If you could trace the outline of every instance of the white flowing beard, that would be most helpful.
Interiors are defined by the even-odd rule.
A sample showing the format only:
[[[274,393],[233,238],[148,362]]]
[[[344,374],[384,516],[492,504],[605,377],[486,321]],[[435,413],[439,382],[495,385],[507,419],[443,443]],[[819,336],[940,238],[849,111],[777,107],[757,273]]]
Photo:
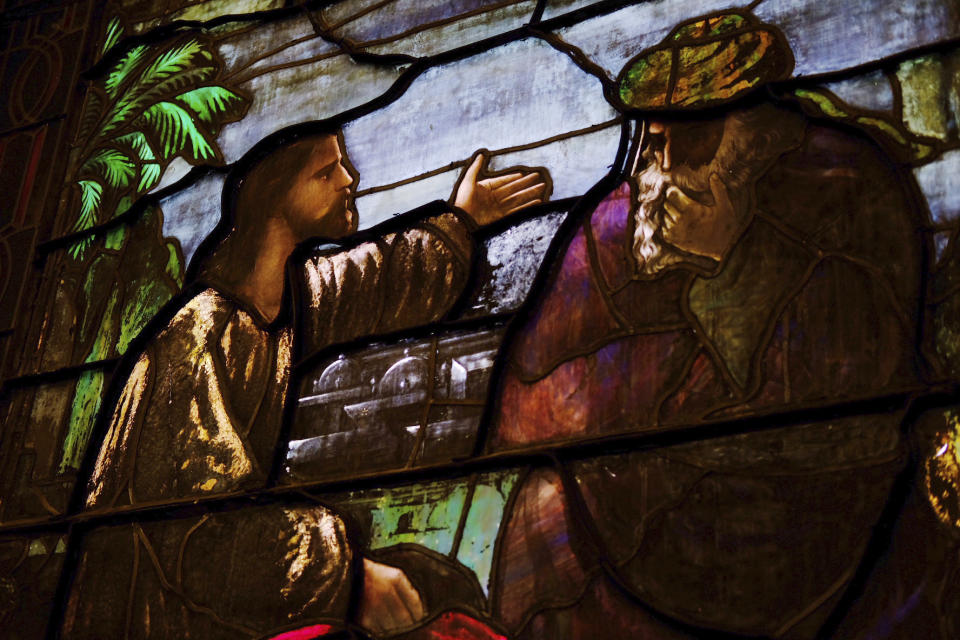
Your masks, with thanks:
[[[657,239],[656,234],[662,224],[662,210],[667,184],[667,178],[656,164],[652,164],[635,176],[639,188],[638,205],[634,213],[635,228],[633,242],[633,252],[640,272],[647,275],[655,275],[669,265],[677,261],[677,256]]]

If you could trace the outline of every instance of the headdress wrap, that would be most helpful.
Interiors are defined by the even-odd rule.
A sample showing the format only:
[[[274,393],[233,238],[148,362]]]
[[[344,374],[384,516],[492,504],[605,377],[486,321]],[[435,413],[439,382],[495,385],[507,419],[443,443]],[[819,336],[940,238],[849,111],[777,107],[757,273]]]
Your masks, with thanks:
[[[753,14],[730,12],[695,19],[680,24],[660,43],[640,53],[625,65],[618,78],[620,98],[627,107],[644,110],[695,109],[710,107],[736,99],[767,83],[788,78],[795,63],[787,41],[776,27],[762,23]]]

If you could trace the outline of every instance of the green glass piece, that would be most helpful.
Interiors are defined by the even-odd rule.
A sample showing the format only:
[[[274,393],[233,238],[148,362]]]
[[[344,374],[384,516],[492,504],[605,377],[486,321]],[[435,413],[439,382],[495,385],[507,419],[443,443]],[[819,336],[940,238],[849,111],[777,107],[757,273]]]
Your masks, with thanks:
[[[858,117],[857,122],[868,127],[872,127],[881,131],[895,140],[902,145],[907,145],[908,143],[901,131],[888,122],[879,118],[867,117]]]
[[[44,544],[42,539],[35,539],[30,542],[27,555],[28,557],[41,556],[45,556],[48,552],[47,548]]]
[[[106,234],[104,249],[118,251],[122,249],[126,234],[126,228],[123,226],[119,226],[112,229]],[[118,216],[124,213],[129,209],[133,202],[131,196],[124,196],[117,205],[114,216]]]
[[[493,562],[494,549],[507,500],[519,476],[518,472],[507,472],[482,476],[476,487],[469,509],[461,542],[456,558],[463,564],[474,571],[485,593],[488,592],[488,584]]]
[[[73,243],[69,246],[68,251],[72,258],[77,260],[81,259],[85,252],[93,243],[94,239],[91,235],[87,237],[82,238]]]
[[[136,172],[135,162],[125,154],[117,149],[105,147],[92,156],[83,166],[81,171],[95,172],[106,180],[106,186],[115,189],[122,189],[129,185]]]
[[[844,118],[849,115],[839,106],[838,102],[836,102],[827,95],[816,91],[804,89],[797,89],[794,94],[803,99],[806,99],[814,103],[819,110],[828,116],[838,118]]]
[[[118,250],[122,248],[126,233],[124,226],[120,226],[112,229],[106,234],[104,247],[109,250]]]
[[[184,269],[180,257],[178,249],[176,244],[172,242],[166,242],[166,247],[169,255],[165,271],[178,286],[182,287],[184,283]]]
[[[792,68],[792,57],[786,44],[775,29],[738,14],[724,15],[694,19],[679,26],[671,37],[628,62],[619,78],[621,99],[629,106],[644,109],[652,109],[675,106],[698,108],[736,99],[748,91],[769,82],[785,78]]]
[[[115,16],[109,21],[106,35],[103,46],[101,50],[101,55],[104,54],[116,45],[123,33],[123,28],[119,18]]]
[[[831,94],[812,89],[798,89],[793,92],[798,98],[808,101],[824,116],[850,122],[860,127],[880,142],[898,158],[910,162],[921,162],[935,152],[935,147],[917,140],[883,115],[873,116],[859,116],[848,111],[845,104]]]
[[[106,92],[112,98],[116,98],[120,87],[124,82],[130,78],[132,74],[139,66],[149,49],[146,45],[139,45],[126,53],[120,61],[111,71],[108,75],[104,85]]]
[[[353,494],[342,505],[367,524],[369,548],[382,549],[403,543],[420,545],[445,555],[450,555],[475,573],[482,588],[486,591],[492,566],[496,540],[506,504],[519,475],[516,471],[499,471],[478,475],[471,494],[469,478],[417,484]],[[452,550],[462,520],[463,529],[455,555]]]
[[[64,473],[72,469],[78,469],[83,459],[101,402],[104,389],[104,375],[102,371],[87,371],[82,374],[77,383],[72,404],[67,434],[64,440],[59,472]],[[119,300],[119,291],[115,288],[111,294],[98,329],[96,338],[84,362],[94,362],[109,357],[113,343],[115,310]],[[104,284],[89,276],[98,272],[92,267],[85,283],[85,291],[89,297],[91,287]]]
[[[212,62],[212,54],[204,48],[200,41],[191,39],[164,52],[145,68],[120,96],[108,115],[100,135],[124,128],[158,100],[157,99],[173,91],[208,80],[216,72]]]
[[[63,452],[59,468],[59,473],[63,473],[80,468],[100,405],[103,391],[104,379],[103,373],[98,371],[89,371],[82,374],[77,384],[72,403],[68,432],[63,444]]]
[[[896,73],[901,89],[903,122],[910,131],[919,135],[934,137],[946,142],[950,136],[952,115],[950,111],[948,95],[950,90],[951,75],[955,76],[954,82],[960,79],[960,71],[952,71],[953,64],[939,55],[921,57],[901,63],[897,69]]]
[[[761,65],[774,45],[774,38],[769,32],[757,30],[739,34],[730,38],[698,45],[682,47],[679,52],[679,69],[672,99],[673,105],[688,106],[731,99],[765,81],[767,74]]]
[[[160,165],[156,163],[153,162],[149,163],[145,163],[141,168],[141,175],[137,190],[142,193],[147,191],[157,184],[160,178],[161,172]]]
[[[712,19],[694,21],[678,28],[673,38],[675,41],[682,42],[688,40],[698,40],[707,37],[717,36],[737,30],[748,25],[744,17],[738,14],[725,14]]]
[[[141,279],[133,285],[139,285],[132,293],[124,305],[121,320],[120,330],[116,344],[117,354],[125,353],[130,343],[142,330],[149,321],[172,296],[173,292],[164,282],[155,279],[145,282]],[[157,269],[151,265],[150,273]],[[168,263],[164,268],[170,268]]]
[[[86,152],[76,176],[81,188],[81,209],[73,231],[87,230],[102,220],[101,202],[127,195],[132,186],[135,195],[145,193],[157,185],[170,161],[179,155],[192,163],[223,161],[214,138],[222,124],[242,118],[250,104],[246,98],[227,88],[206,83],[216,74],[219,64],[205,39],[189,36],[162,48],[141,44],[128,51],[110,71],[103,85],[103,91],[115,100],[108,109],[103,94],[96,89],[89,94],[82,128],[84,141],[79,145]],[[80,260],[92,239],[83,239],[70,246],[70,255]],[[123,241],[119,240],[108,246],[115,248]]]
[[[450,553],[467,493],[467,482],[460,482],[417,486],[385,491],[372,506],[371,512],[370,549],[386,548],[401,543],[416,543],[443,554]]]
[[[212,56],[197,39],[191,39],[164,52],[155,59],[142,73],[138,83],[142,86],[159,83],[199,65],[193,58],[198,56],[208,61],[212,61]]]
[[[103,190],[103,186],[95,180],[79,180],[77,183],[81,190],[81,206],[80,213],[74,227],[74,231],[82,231],[88,229],[96,224]],[[78,257],[92,240],[86,239],[71,246],[69,251],[74,258]]]
[[[147,162],[156,161],[156,156],[145,135],[140,131],[134,131],[132,133],[116,138],[116,142],[121,145],[130,147],[137,155],[141,161]]]
[[[207,159],[216,157],[215,151],[197,127],[190,114],[183,108],[173,102],[161,101],[152,106],[143,113],[146,121],[155,127],[159,135],[164,155],[168,157],[172,157],[189,146],[192,156],[197,159]]]
[[[232,106],[243,105],[243,98],[231,91],[221,86],[204,86],[178,95],[176,99],[183,102],[187,106],[194,111],[202,122],[211,123],[216,115],[228,111]]]
[[[620,98],[628,105],[636,106],[659,107],[665,106],[671,65],[671,50],[667,49],[654,50],[647,56],[639,60],[627,69],[626,75],[620,84]]]

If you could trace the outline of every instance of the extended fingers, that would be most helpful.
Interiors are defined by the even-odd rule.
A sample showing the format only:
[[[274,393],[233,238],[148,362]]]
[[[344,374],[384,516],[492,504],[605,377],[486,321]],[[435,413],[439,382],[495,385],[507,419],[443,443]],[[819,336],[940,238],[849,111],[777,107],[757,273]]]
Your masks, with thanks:
[[[528,173],[514,173],[483,181],[484,185],[490,187],[498,197],[504,197],[537,183],[542,181],[540,174],[536,172]],[[505,181],[502,178],[511,178]],[[491,184],[496,180],[497,184]]]
[[[506,197],[501,197],[500,202],[501,206],[510,208],[511,207],[525,206],[530,204],[534,200],[540,200],[546,188],[546,184],[542,181],[531,186],[516,192]]]
[[[521,172],[511,172],[511,173],[493,177],[481,181],[481,184],[493,190],[495,190],[516,180],[524,177],[525,174]]]

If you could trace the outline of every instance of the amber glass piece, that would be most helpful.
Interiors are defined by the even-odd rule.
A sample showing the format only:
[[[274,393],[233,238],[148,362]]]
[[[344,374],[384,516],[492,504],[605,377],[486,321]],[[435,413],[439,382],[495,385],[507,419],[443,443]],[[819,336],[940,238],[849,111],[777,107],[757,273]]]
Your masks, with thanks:
[[[619,77],[620,97],[627,106],[644,109],[670,107],[703,107],[730,100],[767,82],[783,79],[789,75],[793,64],[789,48],[778,31],[746,14],[731,13],[712,17],[695,19],[680,25],[660,44],[627,63]]]

